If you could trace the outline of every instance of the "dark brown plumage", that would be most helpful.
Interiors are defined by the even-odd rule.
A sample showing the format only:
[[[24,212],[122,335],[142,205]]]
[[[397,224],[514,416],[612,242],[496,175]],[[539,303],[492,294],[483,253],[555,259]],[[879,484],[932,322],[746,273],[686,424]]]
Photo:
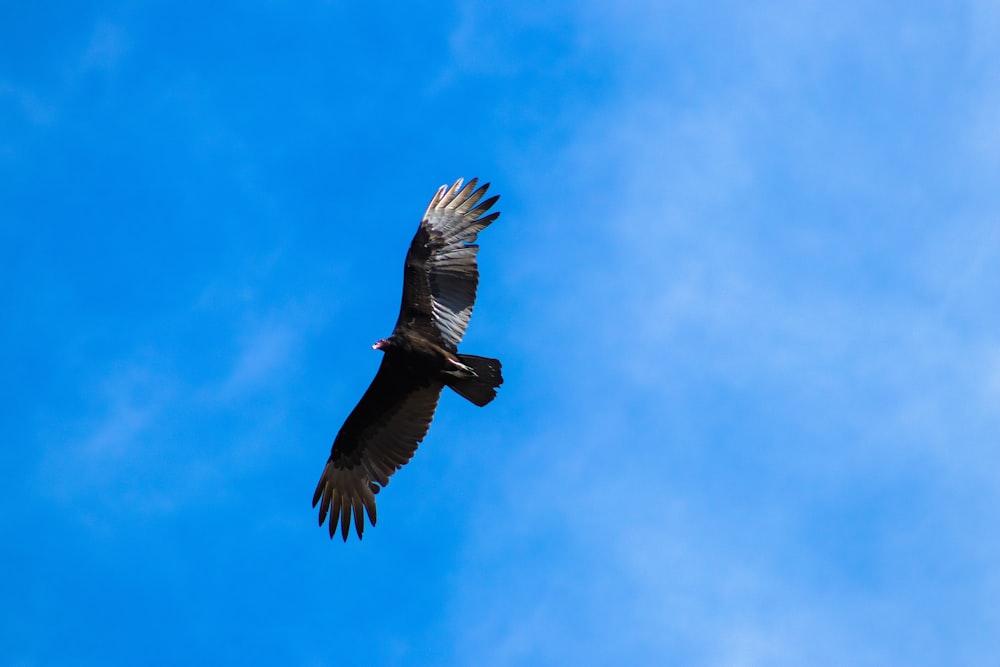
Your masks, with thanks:
[[[329,516],[329,532],[332,539],[339,522],[342,536],[346,542],[352,517],[359,538],[363,536],[365,512],[374,527],[376,520],[375,493],[388,484],[390,476],[410,460],[429,428],[442,389],[447,386],[480,407],[493,400],[502,381],[500,360],[458,353],[457,347],[467,328],[476,297],[478,278],[476,235],[498,217],[500,212],[486,213],[499,197],[482,200],[490,184],[476,188],[477,178],[463,186],[461,178],[450,187],[442,186],[432,199],[406,255],[401,313],[391,336],[372,345],[385,354],[375,378],[338,433],[313,497],[313,506],[319,505],[319,525]]]

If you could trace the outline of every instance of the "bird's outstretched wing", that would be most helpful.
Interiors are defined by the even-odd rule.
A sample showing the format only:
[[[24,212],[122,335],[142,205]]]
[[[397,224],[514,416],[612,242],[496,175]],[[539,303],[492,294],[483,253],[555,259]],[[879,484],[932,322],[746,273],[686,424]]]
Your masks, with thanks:
[[[486,213],[500,197],[494,196],[481,202],[490,184],[475,188],[478,180],[474,178],[463,187],[461,178],[449,187],[443,185],[431,200],[407,254],[404,272],[404,285],[400,316],[396,325],[396,332],[406,329],[415,330],[454,350],[465,334],[475,302],[479,276],[476,258],[478,247],[475,243],[478,233],[498,217],[500,212]]]
[[[429,429],[443,385],[435,378],[419,376],[409,372],[393,354],[385,354],[375,378],[338,433],[313,497],[313,506],[319,505],[319,522],[321,526],[329,513],[329,532],[332,539],[339,521],[343,540],[347,540],[352,514],[359,539],[363,535],[365,511],[373,527],[376,522],[375,494],[388,483],[390,476],[409,461]]]

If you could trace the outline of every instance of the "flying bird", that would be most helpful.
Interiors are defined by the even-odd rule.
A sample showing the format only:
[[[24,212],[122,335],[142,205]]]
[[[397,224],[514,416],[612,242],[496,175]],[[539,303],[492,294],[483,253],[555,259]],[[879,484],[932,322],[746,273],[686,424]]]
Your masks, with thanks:
[[[457,347],[466,331],[474,305],[479,277],[476,259],[478,233],[499,217],[499,212],[486,213],[500,197],[483,198],[490,184],[476,188],[476,178],[463,186],[462,178],[450,186],[442,186],[432,198],[406,254],[401,310],[392,334],[371,346],[384,353],[378,373],[335,437],[330,455],[313,496],[313,507],[319,506],[319,526],[328,518],[329,535],[333,538],[339,521],[344,542],[348,538],[352,516],[358,537],[363,537],[365,512],[373,527],[376,523],[375,496],[396,471],[410,460],[429,429],[441,392],[446,385],[479,407],[492,402],[502,381],[500,360],[459,353]]]

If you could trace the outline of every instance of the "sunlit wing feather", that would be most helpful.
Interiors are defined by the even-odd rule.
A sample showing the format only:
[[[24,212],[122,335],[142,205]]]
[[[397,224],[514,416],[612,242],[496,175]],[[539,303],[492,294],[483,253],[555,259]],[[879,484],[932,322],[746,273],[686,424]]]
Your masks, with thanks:
[[[461,178],[449,187],[443,185],[431,200],[408,252],[404,273],[404,288],[401,312],[396,328],[410,327],[432,335],[450,348],[455,349],[466,332],[475,302],[479,276],[476,258],[478,247],[475,242],[479,232],[499,217],[499,212],[487,213],[499,196],[482,200],[490,184],[476,188],[477,179],[473,178],[463,187]]]

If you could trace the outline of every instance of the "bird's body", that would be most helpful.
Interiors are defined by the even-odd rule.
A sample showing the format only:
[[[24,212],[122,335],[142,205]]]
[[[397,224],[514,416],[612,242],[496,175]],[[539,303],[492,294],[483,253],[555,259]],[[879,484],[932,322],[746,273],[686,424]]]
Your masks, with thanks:
[[[476,234],[495,220],[499,213],[485,214],[498,198],[494,196],[480,203],[489,185],[475,189],[476,178],[463,187],[461,178],[449,188],[442,186],[431,201],[407,253],[404,271],[404,287],[400,314],[392,335],[375,343],[372,348],[384,352],[382,363],[373,381],[337,435],[313,499],[313,506],[319,505],[320,526],[329,514],[329,531],[332,538],[339,521],[344,541],[348,536],[352,516],[359,539],[363,533],[366,511],[373,526],[376,521],[375,495],[394,472],[408,462],[429,428],[441,392],[446,385],[480,407],[492,401],[503,381],[499,360],[458,353],[457,346],[465,333],[474,304],[478,282]]]

